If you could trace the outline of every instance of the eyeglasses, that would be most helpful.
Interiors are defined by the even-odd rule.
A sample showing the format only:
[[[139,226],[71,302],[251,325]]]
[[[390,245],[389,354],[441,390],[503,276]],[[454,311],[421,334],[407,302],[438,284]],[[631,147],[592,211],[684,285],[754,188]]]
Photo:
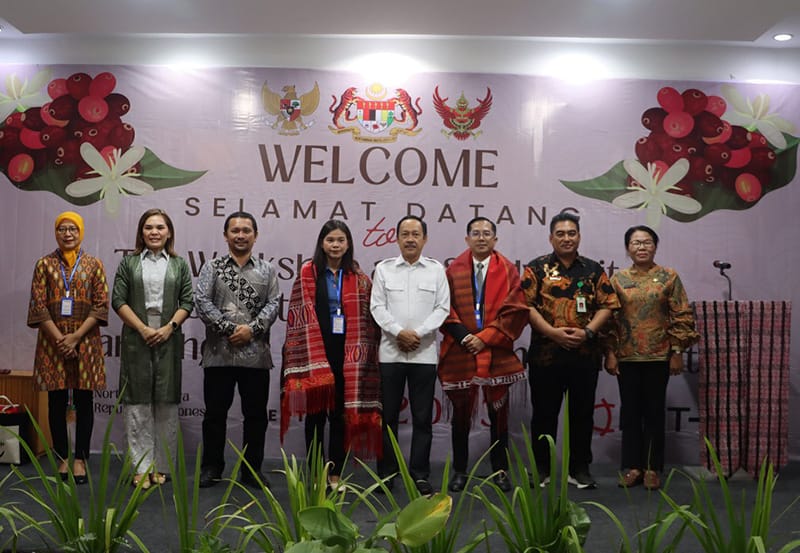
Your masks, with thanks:
[[[492,238],[495,234],[491,231],[486,230],[484,231],[479,231],[475,230],[470,232],[469,235],[472,238]]]
[[[630,246],[634,247],[632,248],[637,248],[641,247],[650,248],[654,246],[654,241],[652,240],[635,240],[630,242]]]
[[[80,233],[78,228],[73,226],[69,227],[60,226],[56,228],[57,233],[62,235],[69,234],[76,234]]]

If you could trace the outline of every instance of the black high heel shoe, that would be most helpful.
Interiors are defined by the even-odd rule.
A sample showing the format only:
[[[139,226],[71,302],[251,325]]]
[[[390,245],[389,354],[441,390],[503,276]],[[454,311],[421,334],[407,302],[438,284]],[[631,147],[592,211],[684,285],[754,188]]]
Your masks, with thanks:
[[[69,475],[69,471],[67,463],[63,460],[59,465],[57,473],[61,480],[65,482],[68,480]]]
[[[86,465],[84,460],[79,459],[75,459],[73,463],[73,474],[76,485],[82,485],[88,483],[88,477],[86,473]],[[75,470],[79,462],[83,469],[83,474],[75,474]]]

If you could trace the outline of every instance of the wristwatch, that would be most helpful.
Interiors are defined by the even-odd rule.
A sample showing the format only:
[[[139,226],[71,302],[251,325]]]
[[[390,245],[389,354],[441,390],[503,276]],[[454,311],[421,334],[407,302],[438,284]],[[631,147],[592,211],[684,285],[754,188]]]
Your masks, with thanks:
[[[588,326],[583,328],[586,336],[587,341],[593,340],[594,339],[596,335],[594,331],[590,328]]]
[[[179,324],[173,320],[169,322],[173,331],[177,330],[179,326]]]

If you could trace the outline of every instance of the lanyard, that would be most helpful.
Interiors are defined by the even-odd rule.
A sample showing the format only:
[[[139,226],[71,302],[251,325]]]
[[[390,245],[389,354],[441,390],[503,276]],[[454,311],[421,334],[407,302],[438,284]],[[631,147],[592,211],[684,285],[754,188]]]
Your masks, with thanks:
[[[64,269],[64,264],[62,261],[60,264],[60,269],[66,292],[66,297],[69,298],[70,296],[70,290],[72,281],[78,265],[82,256],[82,251],[80,251],[78,255],[74,264],[68,280],[67,281],[66,273]]]
[[[483,288],[479,286],[477,279],[477,275],[473,274],[474,288],[476,292],[475,293],[476,311],[480,309],[480,305],[482,304],[483,300],[482,300],[484,292]],[[484,285],[486,280],[484,276]]]
[[[337,315],[341,315],[342,311],[342,285],[343,271],[341,268],[337,271],[338,273],[338,284],[336,292],[337,292]]]
[[[475,291],[475,317],[478,329],[483,329],[483,323],[481,313],[481,306],[483,302],[484,289],[479,285],[476,274],[473,274],[474,287]],[[484,273],[484,286],[486,281],[486,277]]]

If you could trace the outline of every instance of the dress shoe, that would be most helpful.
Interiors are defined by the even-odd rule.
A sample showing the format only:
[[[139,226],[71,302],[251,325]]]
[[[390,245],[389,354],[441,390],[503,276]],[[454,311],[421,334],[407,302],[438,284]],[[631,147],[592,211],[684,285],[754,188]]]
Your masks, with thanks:
[[[383,484],[390,493],[394,487],[394,478],[385,478]],[[379,486],[374,489],[374,493],[380,494],[382,495],[386,493],[383,486]]]
[[[61,461],[58,468],[58,474],[61,480],[65,482],[69,479],[69,470],[68,465],[66,461]]]
[[[453,478],[448,487],[449,491],[455,493],[462,492],[460,491],[464,490],[467,484],[468,478],[466,474],[461,472],[456,472]]]
[[[503,492],[507,492],[511,491],[512,487],[511,483],[505,471],[501,471],[493,477],[493,481],[496,486]]]
[[[644,476],[643,472],[639,469],[634,468],[629,470],[626,474],[622,475],[618,484],[619,487],[624,488],[628,488],[636,486],[642,483]]]
[[[347,488],[345,482],[341,480],[338,476],[331,476],[328,480],[327,489],[334,492],[341,493],[345,493]]]
[[[651,470],[646,470],[644,474],[643,482],[644,486],[647,490],[658,490],[661,486],[660,478],[658,472]]]
[[[260,489],[263,487],[270,488],[270,484],[265,475],[261,471],[257,471],[254,473],[248,470],[243,470],[240,475],[240,482],[246,486],[251,488]]]
[[[418,479],[414,482],[417,489],[422,496],[429,496],[433,494],[434,490],[431,484],[425,479]]]
[[[200,488],[206,488],[211,487],[217,484],[221,479],[221,472],[210,468],[205,468],[201,470],[198,484]]]
[[[542,488],[546,487],[550,482],[550,477],[548,472],[542,471],[538,472],[540,478],[539,482],[539,486]],[[529,483],[529,487],[534,490],[536,486],[533,474],[529,473],[528,475]]]
[[[569,475],[568,479],[568,483],[575,486],[579,489],[597,489],[597,484],[588,470],[589,469],[580,469]]]
[[[150,481],[153,486],[163,485],[167,482],[167,478],[165,474],[159,473],[151,473],[149,476]]]
[[[151,482],[147,474],[135,474],[132,480],[132,487],[140,487],[144,490],[150,489]]]
[[[87,477],[85,461],[80,459],[75,459],[73,463],[73,474],[76,485],[83,485],[88,483],[88,477]]]

